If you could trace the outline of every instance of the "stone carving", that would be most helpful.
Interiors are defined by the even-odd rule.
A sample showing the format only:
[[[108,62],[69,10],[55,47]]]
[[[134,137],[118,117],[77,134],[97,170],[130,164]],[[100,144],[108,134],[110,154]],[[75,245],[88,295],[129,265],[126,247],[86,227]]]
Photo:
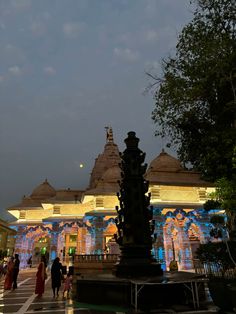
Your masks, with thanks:
[[[121,254],[119,263],[116,266],[116,270],[115,272],[118,277],[133,277],[149,275],[161,275],[162,271],[159,264],[156,263],[151,253],[153,239],[152,235],[154,230],[154,222],[152,219],[152,209],[149,208],[150,200],[150,194],[146,195],[148,188],[148,183],[143,176],[146,170],[147,165],[143,163],[146,155],[138,147],[139,139],[135,136],[135,132],[129,132],[125,142],[127,147],[121,155],[121,172],[120,193],[117,194],[120,204],[120,208],[116,207],[117,213],[118,215],[116,219],[117,231],[115,238],[117,242],[120,246]]]

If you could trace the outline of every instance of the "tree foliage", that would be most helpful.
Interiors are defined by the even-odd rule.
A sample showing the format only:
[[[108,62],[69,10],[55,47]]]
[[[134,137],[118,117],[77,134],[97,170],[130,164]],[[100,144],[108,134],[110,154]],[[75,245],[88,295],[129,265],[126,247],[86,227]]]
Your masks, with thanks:
[[[226,225],[229,235],[230,239],[236,241],[236,145],[233,150],[232,165],[231,178],[222,177],[216,181],[216,188],[215,192],[210,195],[211,199],[208,200],[204,205],[204,209],[208,211],[214,209],[220,208],[224,209],[227,216],[227,220]],[[222,219],[218,216],[215,217],[216,220],[211,222],[216,225],[220,222],[216,219]]]
[[[221,207],[221,202],[220,202],[217,200],[213,199],[214,197],[215,199],[215,192],[214,194],[212,193],[210,193],[214,195],[212,195],[212,199],[211,199],[207,200],[204,204],[204,209],[207,211],[209,211],[213,209],[217,209]]]
[[[176,145],[179,158],[186,163],[190,162],[193,166],[200,171],[206,179],[214,181],[221,177],[232,178],[232,164],[233,148],[236,142],[236,9],[235,0],[195,0],[196,7],[193,20],[184,27],[178,39],[175,56],[166,58],[162,63],[163,77],[157,80],[157,88],[155,96],[156,104],[152,113],[152,117],[157,126],[156,135],[167,136],[171,139],[171,145]]]
[[[197,256],[202,262],[207,263],[213,263],[222,267],[222,274],[224,277],[224,274],[227,269],[234,268],[234,264],[228,253],[229,249],[233,256],[236,256],[236,247],[235,242],[229,242],[227,247],[226,243],[222,242],[214,243],[210,242],[205,244],[200,244],[199,248],[197,250],[196,254]]]

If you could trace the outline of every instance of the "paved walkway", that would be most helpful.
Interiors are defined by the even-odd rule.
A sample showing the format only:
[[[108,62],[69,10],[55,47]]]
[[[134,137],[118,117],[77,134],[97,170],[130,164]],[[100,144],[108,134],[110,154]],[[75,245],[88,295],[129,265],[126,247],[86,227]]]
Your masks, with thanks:
[[[66,299],[66,300],[62,298],[62,291],[57,299],[53,299],[52,294],[50,276],[46,281],[46,288],[43,297],[39,299],[34,293],[35,285],[35,279],[36,269],[32,269],[28,270],[22,270],[19,275],[18,282],[18,288],[13,291],[4,291],[3,286],[3,280],[1,280],[0,285],[0,313],[23,314],[25,313],[30,314],[56,313],[77,314],[77,313],[84,314],[99,314],[103,313],[112,314],[125,314],[125,312],[118,312],[112,309],[109,311],[105,311],[101,309],[86,308],[86,304],[85,306],[74,303],[71,299]]]
[[[34,293],[35,285],[36,269],[29,269],[27,270],[21,270],[18,279],[18,288],[13,291],[4,291],[3,286],[3,280],[0,281],[0,314],[4,313],[15,314],[33,314],[31,313],[37,314],[50,313],[59,314],[63,313],[70,314],[78,314],[76,313],[85,314],[130,314],[135,312],[127,309],[127,311],[110,306],[94,306],[73,302],[72,299],[62,299],[62,291],[57,299],[53,299],[52,294],[50,276],[46,282],[45,292],[42,298],[39,299]],[[168,309],[162,309],[149,312],[152,314],[176,313],[181,314],[196,314],[217,313],[216,308],[203,311],[187,311],[181,312],[181,310],[175,311]]]

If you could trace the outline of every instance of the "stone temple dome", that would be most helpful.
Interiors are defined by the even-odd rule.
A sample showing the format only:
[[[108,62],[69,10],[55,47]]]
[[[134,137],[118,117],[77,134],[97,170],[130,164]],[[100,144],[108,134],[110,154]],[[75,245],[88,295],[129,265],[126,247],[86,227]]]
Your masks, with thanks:
[[[188,170],[183,168],[179,160],[176,158],[170,155],[163,150],[150,164],[145,175],[145,179],[151,184],[171,185],[192,186],[205,186],[210,184],[202,180],[200,176],[200,173],[193,170]]]
[[[88,189],[85,193],[85,195],[112,195],[116,194],[119,190],[119,186],[118,181],[121,180],[121,170],[119,166],[115,165],[106,170],[102,176],[97,182],[96,186],[92,189]]]
[[[55,196],[56,195],[56,191],[55,190],[49,183],[46,178],[46,180],[44,182],[34,189],[31,195],[29,196],[33,199],[47,199]]]
[[[108,182],[117,183],[118,180],[121,180],[121,170],[119,166],[113,166],[106,170],[102,177],[102,181],[104,182]]]
[[[175,172],[179,171],[184,170],[179,160],[170,155],[163,150],[150,164],[148,169],[148,173],[150,171],[166,171]]]

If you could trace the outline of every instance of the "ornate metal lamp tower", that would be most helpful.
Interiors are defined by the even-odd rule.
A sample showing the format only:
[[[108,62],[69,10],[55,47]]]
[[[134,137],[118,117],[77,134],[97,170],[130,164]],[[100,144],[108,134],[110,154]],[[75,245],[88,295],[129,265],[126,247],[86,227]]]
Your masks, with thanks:
[[[125,142],[127,147],[121,155],[122,162],[121,160],[122,179],[120,183],[120,193],[117,194],[120,202],[120,208],[116,207],[118,216],[116,219],[116,223],[118,231],[115,237],[116,241],[120,246],[121,253],[120,260],[116,265],[115,271],[116,277],[136,277],[153,275],[157,276],[162,274],[163,272],[159,264],[157,264],[151,253],[153,239],[152,236],[154,229],[154,224],[152,220],[152,210],[148,207],[150,203],[150,196],[145,195],[148,190],[148,182],[144,180],[143,176],[146,170],[147,165],[143,163],[146,155],[138,147],[139,139],[135,136],[135,132],[129,132]]]

